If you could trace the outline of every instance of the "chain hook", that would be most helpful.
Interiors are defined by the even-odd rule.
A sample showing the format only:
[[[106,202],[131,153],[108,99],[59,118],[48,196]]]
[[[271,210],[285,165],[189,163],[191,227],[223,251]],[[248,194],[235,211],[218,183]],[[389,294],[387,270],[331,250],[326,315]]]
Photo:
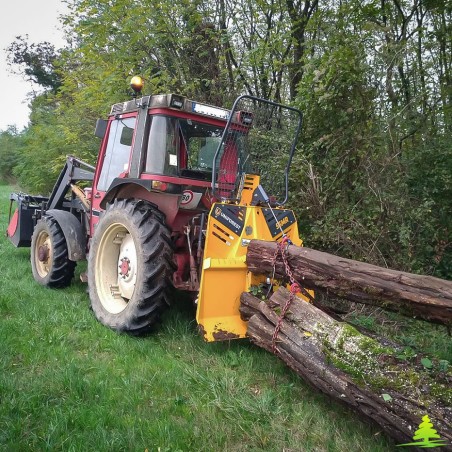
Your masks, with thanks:
[[[296,294],[300,292],[301,292],[301,288],[297,282],[293,282],[290,287],[290,291],[292,294]]]

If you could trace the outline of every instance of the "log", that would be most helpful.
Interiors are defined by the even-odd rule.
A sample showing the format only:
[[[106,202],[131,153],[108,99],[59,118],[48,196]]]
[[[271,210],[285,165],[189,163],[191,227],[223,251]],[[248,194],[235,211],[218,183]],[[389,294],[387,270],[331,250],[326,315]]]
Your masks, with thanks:
[[[294,277],[301,287],[312,289],[355,302],[368,304],[399,312],[406,315],[452,326],[452,282],[429,276],[407,273],[339,257],[334,255],[307,248],[290,245],[286,248],[285,255]],[[276,278],[283,279],[287,277],[286,270],[280,252],[274,266],[274,256],[278,249],[278,243],[257,240],[253,240],[248,244],[247,255],[247,264],[250,271],[255,274],[263,274],[271,277],[274,273]]]
[[[268,301],[260,300],[249,293],[242,293],[240,309],[244,320],[248,320],[247,333],[252,342],[273,353],[281,359],[300,376],[311,385],[379,425],[384,432],[394,439],[396,444],[412,443],[414,432],[418,429],[423,417],[427,414],[441,438],[449,444],[440,449],[452,451],[452,372],[434,375],[419,364],[408,364],[396,357],[397,351],[391,347],[383,346],[377,341],[362,334],[348,324],[336,321],[310,303],[294,298],[285,317],[281,319],[280,314],[290,297],[290,292],[281,287]],[[273,335],[278,324],[280,328],[277,338],[273,341]]]

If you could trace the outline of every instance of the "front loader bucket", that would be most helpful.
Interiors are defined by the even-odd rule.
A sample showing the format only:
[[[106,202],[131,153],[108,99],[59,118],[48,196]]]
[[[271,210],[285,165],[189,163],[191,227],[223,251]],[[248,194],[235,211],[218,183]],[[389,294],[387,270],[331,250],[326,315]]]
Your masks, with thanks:
[[[301,245],[301,241],[298,235],[298,227],[293,211],[284,209],[273,209],[276,219],[269,208],[216,203],[212,207],[208,220],[204,256],[196,318],[200,329],[206,341],[226,340],[246,337],[246,323],[240,319],[239,309],[241,293],[264,281],[264,276],[256,276],[248,272],[246,262],[246,252],[249,241],[255,239],[274,241],[281,240],[282,234],[279,225],[295,245]]]
[[[9,222],[6,233],[7,236],[14,246],[19,247],[31,247],[31,239],[36,221],[36,213],[42,209],[42,205],[46,202],[48,198],[37,196],[33,196],[20,193],[12,193],[10,196],[10,203]],[[17,203],[17,207],[12,214],[13,202]]]

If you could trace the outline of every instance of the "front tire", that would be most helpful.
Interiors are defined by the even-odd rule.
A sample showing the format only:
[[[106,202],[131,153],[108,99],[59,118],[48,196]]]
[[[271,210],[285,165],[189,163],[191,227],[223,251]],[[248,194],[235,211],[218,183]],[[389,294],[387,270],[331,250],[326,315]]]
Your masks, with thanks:
[[[34,229],[31,242],[31,263],[34,279],[40,284],[47,287],[60,288],[68,286],[73,278],[76,265],[76,261],[71,261],[68,257],[68,250],[66,240],[61,228],[55,219],[48,217],[42,217],[37,223]]]
[[[172,275],[174,271],[172,243],[169,230],[164,221],[164,215],[148,202],[140,200],[115,200],[108,208],[96,227],[89,252],[88,267],[88,283],[92,309],[97,319],[103,324],[117,331],[138,334],[148,332],[157,321],[161,312],[169,305]]]

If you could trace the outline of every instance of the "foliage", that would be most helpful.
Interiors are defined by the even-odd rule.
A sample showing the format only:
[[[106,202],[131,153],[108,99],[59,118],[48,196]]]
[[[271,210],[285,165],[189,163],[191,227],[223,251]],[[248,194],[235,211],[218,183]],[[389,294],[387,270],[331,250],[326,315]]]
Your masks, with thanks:
[[[394,61],[393,37],[381,28],[380,14],[395,14],[393,25],[397,30],[399,17],[387,2],[384,12],[375,4],[359,5],[352,2],[329,12],[322,9],[315,17],[318,36],[308,44],[309,56],[304,63],[305,73],[299,87],[297,102],[305,113],[303,152],[298,158],[293,177],[292,204],[301,207],[307,241],[312,246],[339,254],[397,268],[446,276],[450,267],[451,226],[444,226],[444,218],[450,218],[449,194],[452,154],[450,145],[447,149],[441,146],[443,131],[434,124],[443,111],[416,114],[414,106],[418,102],[420,110],[423,99],[403,96],[411,82],[402,66],[398,67],[399,78],[388,72],[388,60]],[[406,57],[415,59],[419,49],[414,46],[399,48],[397,52],[406,51]],[[424,76],[428,71],[424,60]],[[428,66],[429,71],[435,71],[434,66]]]
[[[88,140],[82,146],[78,141],[88,134],[86,129],[80,136],[75,137],[74,130],[86,123],[82,117],[73,127],[66,113],[59,110],[54,94],[46,93],[35,98],[32,103],[32,112],[30,118],[30,125],[23,137],[23,143],[17,163],[14,168],[14,173],[21,187],[30,190],[35,194],[46,194],[51,190],[66,160],[66,156],[74,154],[74,149],[79,149],[77,157],[93,160],[89,153],[84,149]],[[91,133],[89,139],[93,141],[93,134]],[[88,130],[92,132],[92,125]]]
[[[412,249],[413,263],[417,268],[421,268],[421,261],[429,262],[429,267],[426,271],[434,273],[441,277],[449,278],[452,273],[451,223],[452,213],[452,154],[450,142],[446,137],[426,137],[425,143],[421,143],[406,154],[405,163],[409,170],[407,177],[407,184],[414,199],[418,200],[419,204],[426,206],[425,213],[425,218],[420,220],[416,226],[420,238],[423,243],[419,243],[416,250]],[[413,209],[420,208],[416,205]]]
[[[303,135],[292,169],[290,202],[300,220],[306,244],[346,256],[411,271],[450,277],[452,269],[452,145],[452,10],[446,1],[353,0],[345,2],[238,0],[202,1],[108,0],[70,0],[68,14],[63,21],[69,45],[57,51],[45,43],[30,45],[24,37],[10,47],[10,63],[46,90],[33,99],[30,127],[17,140],[3,165],[12,167],[24,188],[42,192],[49,190],[66,154],[75,154],[94,164],[99,143],[92,135],[96,118],[105,116],[112,104],[129,98],[127,83],[131,75],[140,74],[146,79],[146,93],[177,92],[199,100],[228,107],[238,94],[251,94],[294,105],[304,111]],[[262,149],[260,165],[269,181],[273,169],[283,169],[283,161],[276,156],[265,165],[262,157],[272,152],[263,133],[260,143]]]
[[[19,35],[15,40],[7,49],[8,55],[8,64],[12,67],[14,72],[22,74],[30,81],[45,88],[48,88],[55,92],[61,85],[61,80],[56,70],[55,64],[59,57],[59,52],[55,50],[54,46],[48,42],[34,43],[28,43],[28,35],[24,37]]]
[[[353,39],[345,29],[341,35],[336,29],[335,37],[324,43],[327,48],[316,58],[312,58],[305,65],[305,74],[299,89],[298,100],[305,117],[303,143],[303,152],[295,164],[294,179],[303,181],[301,188],[292,187],[292,198],[301,200],[310,227],[308,234],[313,247],[332,250],[346,256],[370,260],[384,264],[384,258],[377,243],[383,232],[387,235],[389,213],[393,211],[392,191],[400,192],[401,187],[397,185],[399,168],[390,165],[385,152],[378,141],[377,119],[372,109],[372,104],[378,94],[368,80],[370,69],[365,57],[366,51],[362,44]],[[331,26],[338,27],[334,21]]]
[[[13,181],[13,169],[17,166],[19,159],[19,155],[23,146],[23,134],[17,131],[16,126],[10,126],[4,131],[0,131],[0,179],[4,182]]]

